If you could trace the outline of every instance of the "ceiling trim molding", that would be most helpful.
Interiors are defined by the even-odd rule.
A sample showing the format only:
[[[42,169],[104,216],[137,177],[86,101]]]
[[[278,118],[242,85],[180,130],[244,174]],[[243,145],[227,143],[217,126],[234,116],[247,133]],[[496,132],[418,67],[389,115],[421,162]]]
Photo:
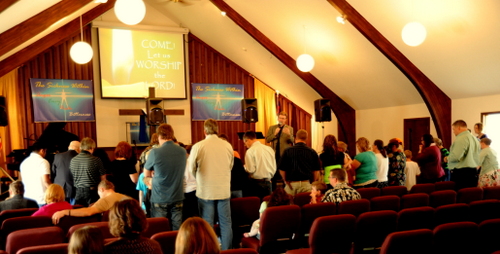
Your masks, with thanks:
[[[423,99],[430,113],[436,128],[437,134],[442,140],[444,145],[448,147],[451,143],[451,99],[438,87],[391,43],[359,13],[345,0],[326,0],[336,9],[367,39],[383,54],[411,81]]]
[[[296,61],[283,50],[238,13],[222,0],[210,0],[213,4],[221,10],[226,12],[226,16],[232,20],[241,28],[251,36],[293,72],[304,81],[321,96],[331,100],[331,107],[338,120],[339,126],[339,140],[346,141],[351,147],[355,147],[356,128],[355,127],[355,110],[319,80],[309,72],[303,72],[298,69],[296,65]],[[353,151],[356,149],[350,149]]]

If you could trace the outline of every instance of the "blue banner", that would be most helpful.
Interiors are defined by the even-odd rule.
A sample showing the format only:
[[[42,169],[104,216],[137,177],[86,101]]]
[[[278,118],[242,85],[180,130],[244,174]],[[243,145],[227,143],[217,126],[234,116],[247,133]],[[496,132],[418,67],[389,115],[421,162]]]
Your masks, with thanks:
[[[91,80],[74,80],[52,79],[40,79],[30,78],[33,105],[34,119],[35,122],[68,122],[95,121],[94,108],[93,84]]]
[[[242,121],[241,110],[241,101],[244,97],[244,86],[240,84],[212,84],[192,83],[192,120],[205,120],[211,118],[216,120],[229,121]]]

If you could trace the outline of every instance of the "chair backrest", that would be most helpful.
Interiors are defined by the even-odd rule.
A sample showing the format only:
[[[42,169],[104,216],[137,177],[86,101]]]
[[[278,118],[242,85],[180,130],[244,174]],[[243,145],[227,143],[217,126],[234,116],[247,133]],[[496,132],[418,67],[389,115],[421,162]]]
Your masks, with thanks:
[[[240,198],[234,198],[230,200],[231,217],[232,223],[232,227],[239,227],[251,225],[253,222],[259,218],[259,208],[261,203],[260,198],[256,197],[244,197]]]
[[[398,231],[412,230],[419,229],[433,229],[434,225],[434,208],[427,206],[423,207],[417,207],[404,209],[398,212]]]
[[[500,250],[500,241],[498,241],[498,232],[500,232],[500,219],[490,219],[484,221],[479,224],[479,238],[481,243],[478,247],[481,249],[480,253],[492,253],[495,251]]]
[[[315,219],[323,216],[334,215],[336,214],[336,203],[329,203],[308,204],[301,207],[301,220],[299,236],[302,236],[310,232],[310,229]]]
[[[466,203],[468,204],[474,201],[482,200],[483,198],[483,189],[478,187],[468,187],[470,188],[465,188],[458,190],[457,197],[457,203]]]
[[[395,231],[397,227],[397,219],[398,215],[397,212],[389,210],[382,211],[377,211],[367,212],[362,214],[357,218],[355,230],[354,241],[354,253],[363,253],[363,248],[374,247],[380,247],[385,239],[387,235]]]
[[[434,244],[433,248],[436,253],[477,253],[479,245],[478,240],[478,224],[471,222],[455,222],[453,223],[449,223],[437,226],[433,232],[433,240]]]
[[[299,193],[294,196],[293,199],[294,204],[300,206],[298,207],[302,207],[302,206],[310,203],[311,201],[310,192],[302,192],[304,193]]]
[[[43,245],[27,247],[21,249],[16,253],[19,254],[67,254],[68,252],[68,243],[60,243],[56,244]]]
[[[443,190],[439,191],[436,191],[430,194],[430,205],[435,208],[444,205],[452,204],[456,203],[456,197],[457,195],[455,191],[451,190]]]
[[[500,200],[500,186],[495,186],[493,187],[487,187],[483,188],[483,199],[496,199]]]
[[[431,183],[428,183],[424,184],[417,184],[411,187],[410,193],[426,193],[430,195],[431,193],[435,191],[435,184]]]
[[[491,219],[495,219],[500,218],[500,201],[495,199],[487,199],[489,200],[484,200],[474,201],[469,204],[469,209],[470,217],[472,221],[479,224],[480,223],[485,220]]]
[[[156,241],[160,244],[163,254],[174,254],[175,252],[175,244],[178,232],[179,231],[165,231],[167,232],[162,232],[154,234],[151,238],[151,239]]]
[[[451,181],[445,181],[441,182],[436,182],[435,185],[435,191],[446,190],[455,190],[455,182]]]
[[[0,212],[0,226],[3,222],[3,221],[9,218],[19,217],[24,216],[30,216],[39,209],[37,208],[24,208],[20,209],[16,209],[6,210]]]
[[[429,206],[429,195],[425,193],[415,193],[411,194],[407,194],[401,197],[401,200],[400,209],[403,209],[416,207]]]
[[[366,199],[360,199],[358,200],[350,200],[339,203],[337,210],[338,210],[337,214],[352,214],[356,216],[357,217],[361,214],[370,211],[370,201]]]
[[[10,233],[18,230],[25,229],[53,226],[52,222],[52,218],[47,216],[24,216],[20,217],[16,217],[7,219],[3,221],[2,226],[0,232],[1,232],[2,246],[5,246],[5,241],[7,237]]]
[[[431,253],[432,249],[432,245],[433,233],[430,229],[417,229],[413,230],[398,232],[394,232],[388,235],[385,240],[381,247],[380,254],[398,254],[403,253],[410,254]]]
[[[301,218],[301,210],[299,206],[295,205],[283,205],[285,206],[268,207],[262,215],[260,222],[260,243],[261,249],[265,244],[276,241],[278,239],[283,239],[287,238],[291,239],[293,235],[297,233],[298,231]]]
[[[91,216],[85,217],[63,216],[65,217],[60,218],[59,222],[56,226],[60,227],[63,231],[66,234],[72,226],[79,224],[83,224],[95,222],[100,222],[101,220],[101,214],[96,214]]]
[[[371,199],[374,197],[377,197],[381,195],[381,191],[380,188],[372,187],[368,188],[362,188],[357,190],[359,194],[360,194],[362,198],[370,200]]]
[[[72,234],[77,230],[86,226],[93,226],[98,228],[102,233],[104,239],[110,238],[114,238],[116,236],[114,236],[110,233],[109,224],[108,222],[90,222],[92,223],[79,224],[72,226],[68,231],[66,235],[68,240],[70,239]]]
[[[171,229],[170,224],[168,219],[164,217],[159,217],[155,218],[146,218],[148,225],[146,229],[141,235],[145,237],[149,238],[155,234],[161,232],[170,231]]]
[[[400,197],[396,195],[387,195],[385,196],[375,197],[370,200],[371,205],[370,210],[373,211],[388,210],[392,210],[398,212],[400,209]]]
[[[331,215],[317,218],[312,225],[309,238],[309,245],[311,249],[311,254],[336,253],[348,253],[351,247],[354,235],[354,230],[356,222],[356,216],[349,214],[345,214],[341,215]]]
[[[435,226],[447,223],[459,222],[468,221],[470,217],[469,216],[469,205],[461,203],[445,205],[435,208],[434,219]]]
[[[6,245],[6,251],[12,254],[23,248],[28,247],[42,245],[62,243],[64,242],[64,237],[63,232],[61,228],[54,226],[49,227],[37,228],[19,230],[12,233],[8,235]]]
[[[381,195],[396,195],[400,197],[401,197],[409,192],[405,186],[388,186],[381,189]]]
[[[222,254],[258,254],[258,252],[253,249],[249,248],[241,248],[239,249],[234,249],[226,250],[219,252]]]

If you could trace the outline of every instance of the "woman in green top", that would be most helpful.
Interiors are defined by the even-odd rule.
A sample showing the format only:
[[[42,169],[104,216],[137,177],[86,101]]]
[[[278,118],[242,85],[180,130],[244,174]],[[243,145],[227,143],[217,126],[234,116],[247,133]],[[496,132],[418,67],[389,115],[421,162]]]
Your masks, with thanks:
[[[356,142],[356,146],[359,152],[354,158],[351,164],[352,169],[356,171],[356,178],[354,182],[354,188],[376,187],[378,184],[376,173],[377,169],[377,160],[375,155],[370,149],[370,144],[367,138],[361,136]]]

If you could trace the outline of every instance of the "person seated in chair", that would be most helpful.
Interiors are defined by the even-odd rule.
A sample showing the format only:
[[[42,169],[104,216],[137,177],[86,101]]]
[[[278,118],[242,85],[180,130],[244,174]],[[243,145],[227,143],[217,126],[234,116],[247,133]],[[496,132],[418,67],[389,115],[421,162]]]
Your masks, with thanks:
[[[361,195],[357,191],[351,187],[347,185],[346,180],[346,170],[337,168],[330,171],[330,184],[332,185],[333,189],[327,191],[323,197],[321,202],[330,202],[338,204],[344,201],[351,200],[356,200],[361,199]]]
[[[20,181],[19,180],[12,182],[9,186],[9,196],[5,201],[1,201],[0,204],[0,211],[15,209],[30,208],[37,208],[39,207],[36,201],[30,199],[24,198],[24,184]]]

